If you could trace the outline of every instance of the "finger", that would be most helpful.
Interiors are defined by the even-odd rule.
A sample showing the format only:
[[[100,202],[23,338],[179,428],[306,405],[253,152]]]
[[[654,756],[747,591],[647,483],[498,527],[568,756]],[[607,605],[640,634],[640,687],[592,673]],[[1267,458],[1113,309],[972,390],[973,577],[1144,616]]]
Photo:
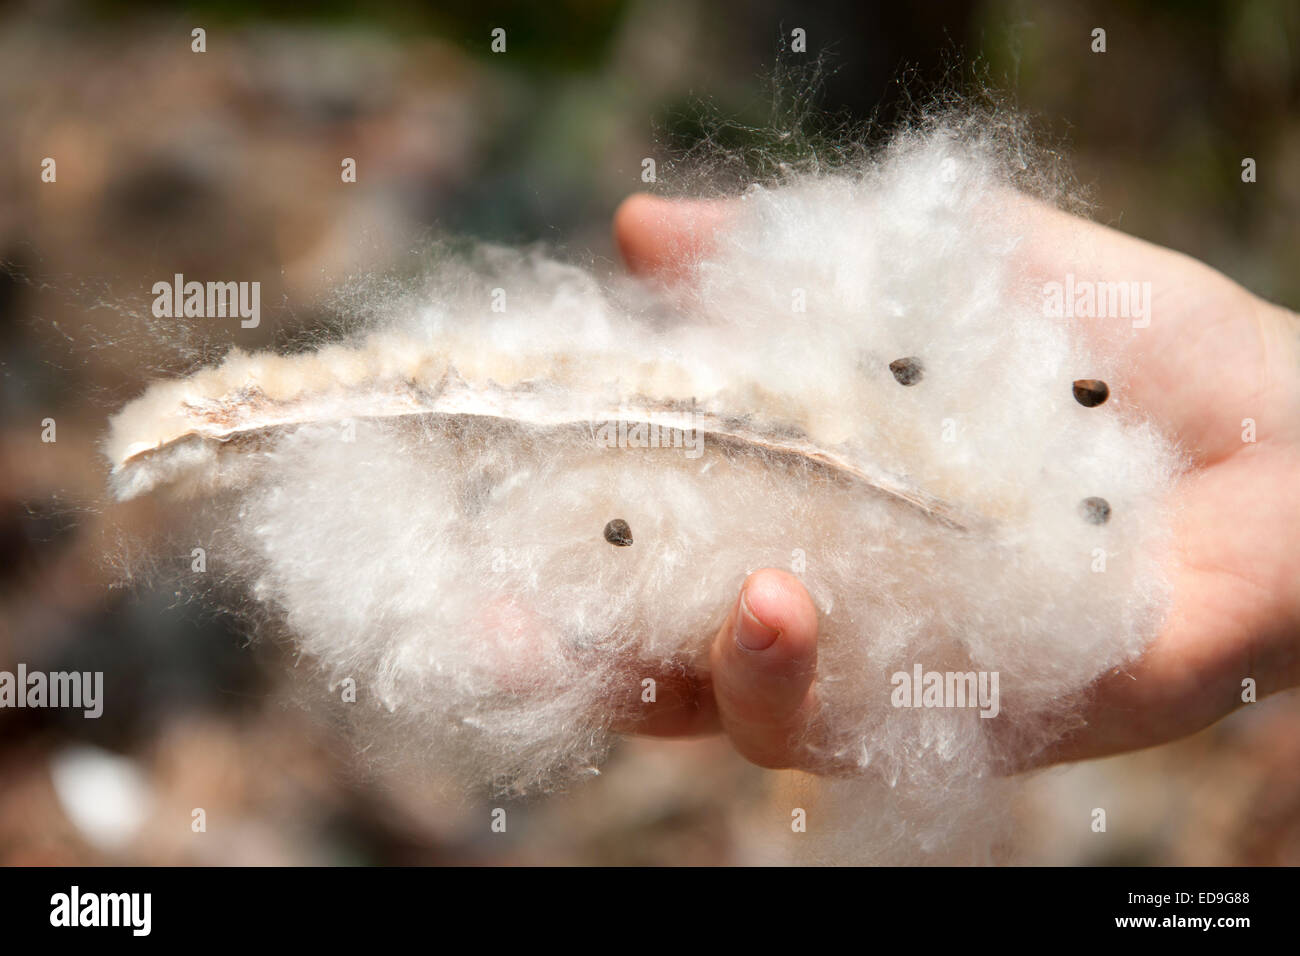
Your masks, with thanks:
[[[742,587],[740,597],[714,641],[711,651],[712,677],[719,718],[737,749],[752,762],[771,769],[801,765],[800,739],[817,707],[812,685],[816,670],[817,617],[815,607],[804,586],[791,574],[770,569],[753,573]]]
[[[614,215],[614,234],[623,257],[632,273],[673,281],[687,277],[697,261],[712,248],[715,233],[729,215],[730,204],[722,201],[694,200],[667,200],[645,194],[636,194],[623,201]]]

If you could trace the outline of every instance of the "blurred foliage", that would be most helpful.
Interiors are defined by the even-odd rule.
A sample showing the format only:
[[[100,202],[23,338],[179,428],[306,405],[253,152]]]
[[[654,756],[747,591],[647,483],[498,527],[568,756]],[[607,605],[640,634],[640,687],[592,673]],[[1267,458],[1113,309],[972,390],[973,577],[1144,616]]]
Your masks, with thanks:
[[[369,0],[365,4],[328,0],[306,5],[285,0],[269,2],[230,2],[226,0],[201,0],[170,6],[169,15],[178,22],[193,20],[196,26],[248,27],[310,25],[381,33],[396,40],[416,34],[440,37],[474,55],[490,56],[490,29],[496,26],[508,27],[509,69],[565,72],[598,68],[628,4],[622,0],[550,0],[534,3],[452,0],[424,3],[401,0]],[[99,0],[89,6],[92,13],[103,22],[115,24],[126,18],[157,13],[156,4],[126,0]]]

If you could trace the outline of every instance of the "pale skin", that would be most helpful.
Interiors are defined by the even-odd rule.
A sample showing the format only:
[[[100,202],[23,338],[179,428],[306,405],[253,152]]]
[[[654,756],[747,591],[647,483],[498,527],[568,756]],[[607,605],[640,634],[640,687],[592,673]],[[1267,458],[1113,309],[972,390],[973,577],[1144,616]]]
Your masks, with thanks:
[[[1021,278],[1033,288],[1071,273],[1079,280],[1151,282],[1151,325],[1135,330],[1130,319],[1093,319],[1081,328],[1121,354],[1134,371],[1110,397],[1150,416],[1186,453],[1190,464],[1176,486],[1174,543],[1168,559],[1173,589],[1171,613],[1143,658],[1097,680],[1085,712],[1086,725],[1045,753],[1024,755],[1019,767],[1093,758],[1162,744],[1198,731],[1243,705],[1243,679],[1254,678],[1258,698],[1300,685],[1300,315],[1264,301],[1196,259],[1017,197],[1010,201],[1029,216],[1030,232],[1019,248]],[[815,605],[796,576],[769,568],[750,574],[711,646],[711,673],[684,677],[664,674],[655,708],[625,731],[667,737],[724,732],[742,755],[760,766],[822,772],[794,742],[819,707],[815,691],[818,622]],[[635,194],[614,215],[615,236],[630,271],[671,283],[690,283],[690,261],[706,251],[733,211],[727,202],[671,201]],[[1245,418],[1254,420],[1254,442],[1243,440]]]

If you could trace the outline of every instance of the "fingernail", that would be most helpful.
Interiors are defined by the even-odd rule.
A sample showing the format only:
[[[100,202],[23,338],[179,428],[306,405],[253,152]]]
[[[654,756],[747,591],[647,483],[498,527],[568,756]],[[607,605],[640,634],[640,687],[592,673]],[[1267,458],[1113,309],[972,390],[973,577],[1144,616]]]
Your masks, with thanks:
[[[778,629],[770,628],[757,619],[749,607],[746,592],[741,593],[735,628],[735,639],[740,646],[750,651],[761,651],[771,646],[781,634]]]

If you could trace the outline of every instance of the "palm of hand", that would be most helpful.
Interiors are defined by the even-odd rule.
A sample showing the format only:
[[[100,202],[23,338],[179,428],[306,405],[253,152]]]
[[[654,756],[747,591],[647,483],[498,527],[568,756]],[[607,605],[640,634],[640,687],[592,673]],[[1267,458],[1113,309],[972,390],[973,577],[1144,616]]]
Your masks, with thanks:
[[[1175,538],[1170,563],[1174,591],[1171,612],[1154,644],[1140,661],[1098,682],[1084,729],[1062,743],[1047,759],[1077,759],[1138,748],[1171,740],[1206,726],[1242,704],[1244,679],[1254,678],[1259,696],[1300,684],[1300,502],[1300,323],[1295,315],[1264,302],[1199,261],[1055,211],[1044,213],[1044,237],[1028,262],[1028,275],[1151,281],[1152,299],[1150,325],[1134,329],[1129,319],[1099,320],[1089,331],[1115,343],[1134,370],[1120,399],[1151,416],[1191,459],[1175,491]]]
[[[1259,299],[1195,259],[1063,213],[1031,204],[1023,206],[1031,227],[1024,255],[1024,280],[1033,287],[1073,274],[1077,280],[1151,283],[1150,324],[1135,329],[1131,318],[1079,319],[1081,332],[1120,352],[1131,372],[1110,399],[1148,414],[1186,453],[1190,465],[1175,488],[1175,534],[1169,562],[1174,602],[1162,630],[1142,659],[1097,681],[1081,729],[1044,754],[1025,755],[1026,765],[1099,756],[1166,742],[1205,727],[1242,704],[1244,679],[1254,678],[1259,697],[1300,684],[1300,456],[1300,317]],[[801,755],[788,741],[815,708],[816,621],[811,601],[795,579],[770,570],[751,577],[744,592],[756,595],[757,617],[781,635],[764,657],[735,649],[736,607],[714,642],[712,676],[666,675],[669,705],[629,730],[669,736],[725,729],[741,753],[764,766],[802,766]],[[631,269],[677,281],[682,259],[707,246],[714,230],[725,227],[728,206],[718,203],[669,203],[635,196],[620,209],[614,228]]]

